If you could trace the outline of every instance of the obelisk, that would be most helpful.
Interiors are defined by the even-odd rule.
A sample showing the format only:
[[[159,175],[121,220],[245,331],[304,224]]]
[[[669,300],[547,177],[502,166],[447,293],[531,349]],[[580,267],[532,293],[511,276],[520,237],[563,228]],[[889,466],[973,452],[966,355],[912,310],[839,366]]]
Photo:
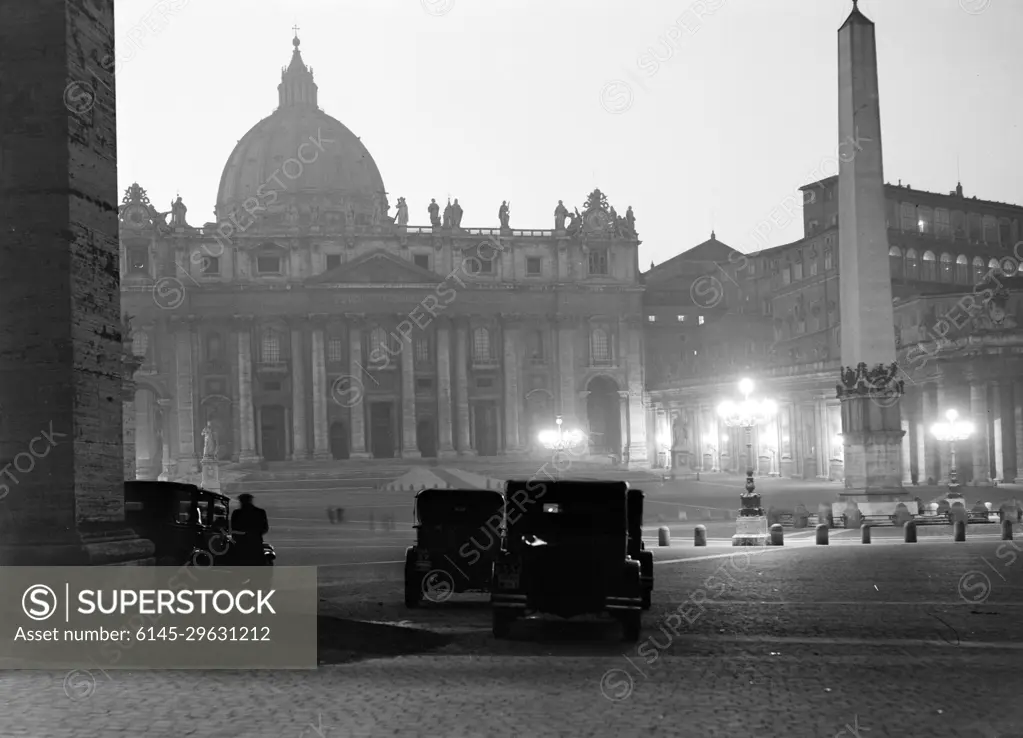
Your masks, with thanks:
[[[845,501],[880,502],[892,500],[902,492],[901,475],[902,435],[900,405],[902,385],[897,376],[892,295],[886,222],[876,49],[874,24],[860,12],[854,0],[852,12],[838,31],[839,145],[838,219],[840,271],[841,369],[837,391],[842,407],[842,431],[845,454]]]
[[[125,374],[120,300],[114,80],[113,0],[40,0],[30,3],[0,0],[0,75],[3,101],[0,105],[0,273],[4,285],[0,293],[0,566],[152,563],[153,543],[137,537],[125,524],[122,409]]]

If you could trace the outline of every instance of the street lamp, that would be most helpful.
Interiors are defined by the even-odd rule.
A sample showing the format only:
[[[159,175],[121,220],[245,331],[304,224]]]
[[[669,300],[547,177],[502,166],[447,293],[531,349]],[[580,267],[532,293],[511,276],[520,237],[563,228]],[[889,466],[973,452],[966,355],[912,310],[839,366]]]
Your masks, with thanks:
[[[955,449],[955,442],[968,439],[974,433],[974,427],[972,423],[965,421],[957,421],[958,415],[957,410],[949,409],[945,415],[947,421],[934,423],[931,429],[932,434],[940,441],[945,441],[949,442],[950,462],[948,486],[950,497],[963,497],[959,490],[960,486],[957,477]]]
[[[767,538],[767,523],[761,503],[761,497],[755,491],[752,449],[752,430],[756,425],[764,423],[776,413],[776,404],[769,400],[756,401],[750,399],[754,384],[748,379],[742,379],[739,384],[739,389],[743,396],[743,401],[739,403],[728,401],[722,403],[718,408],[718,413],[727,427],[742,427],[745,431],[747,454],[747,477],[745,485],[745,493],[741,495],[741,508],[737,522],[737,532],[732,540],[734,546],[743,545],[763,545]]]
[[[580,430],[563,431],[563,418],[559,414],[556,419],[557,430],[545,430],[539,434],[538,440],[545,448],[554,452],[553,460],[556,473],[560,479],[560,470],[558,463],[562,452],[566,449],[577,447],[584,441],[584,436]]]

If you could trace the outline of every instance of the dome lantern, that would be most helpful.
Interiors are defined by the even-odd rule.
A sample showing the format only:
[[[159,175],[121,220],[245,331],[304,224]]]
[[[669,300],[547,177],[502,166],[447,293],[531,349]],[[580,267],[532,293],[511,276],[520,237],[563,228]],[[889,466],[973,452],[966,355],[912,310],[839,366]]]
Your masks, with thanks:
[[[282,71],[282,80],[278,87],[279,95],[279,108],[302,106],[317,107],[317,86],[313,79],[312,70],[304,64],[299,48],[300,43],[295,27],[296,34],[292,41],[294,48],[292,58],[288,67]]]

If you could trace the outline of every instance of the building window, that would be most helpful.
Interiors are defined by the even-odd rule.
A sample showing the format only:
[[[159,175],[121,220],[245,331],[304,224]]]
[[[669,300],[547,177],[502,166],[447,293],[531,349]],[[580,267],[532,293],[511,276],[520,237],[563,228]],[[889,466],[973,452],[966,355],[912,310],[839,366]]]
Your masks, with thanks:
[[[752,277],[756,275],[756,263],[752,260],[748,260],[747,269],[749,277]]]
[[[342,256],[339,254],[326,254],[326,271],[332,270],[340,266],[342,262]]]
[[[426,337],[421,337],[416,339],[415,344],[415,351],[414,355],[416,364],[420,364],[427,365],[430,361],[430,348],[429,339]]]
[[[649,323],[655,323],[656,321],[656,316],[652,315],[647,315],[647,319]]]
[[[479,249],[473,249],[463,251],[463,269],[471,274],[494,274],[494,260],[496,256],[496,250],[491,250],[491,252],[485,254]]]
[[[610,344],[607,331],[602,328],[595,328],[591,334],[591,365],[608,365],[611,361]]]
[[[886,199],[886,227],[890,229],[895,227],[899,221],[898,204],[896,201],[890,199]]]
[[[432,391],[434,386],[432,378],[426,377],[417,377],[416,380],[416,391]]]
[[[928,250],[923,253],[923,265],[921,277],[923,281],[937,281],[936,258],[934,253]]]
[[[963,211],[952,211],[952,229],[954,238],[966,238],[967,234],[966,225],[966,217]]]
[[[918,219],[916,210],[916,206],[910,203],[903,202],[900,206],[901,210],[901,230],[905,232],[916,232],[918,229]]]
[[[260,274],[281,274],[281,260],[279,256],[257,256],[257,272]]]
[[[677,321],[682,324],[685,320],[686,315],[677,315]]]
[[[387,333],[381,326],[376,326],[370,331],[369,338],[369,349],[368,358],[371,364],[375,368],[384,368],[390,366],[390,355],[388,337]]]
[[[140,275],[149,275],[148,260],[148,248],[133,248],[128,250],[127,258],[129,274]]]
[[[974,281],[978,283],[983,280],[986,272],[983,259],[980,257],[975,257],[972,261],[973,272],[974,276]]]
[[[767,316],[771,316],[773,313],[773,306],[771,301],[767,299],[762,301],[762,313]]]
[[[818,261],[815,257],[811,257],[809,264],[809,276],[812,277],[818,275]]]
[[[1004,249],[1012,246],[1011,223],[1008,218],[1000,218],[998,222],[999,242]]]
[[[934,217],[932,208],[924,206],[920,206],[918,209],[918,227],[919,233],[929,235],[934,233],[934,225],[933,221]]]
[[[544,332],[538,330],[530,333],[528,347],[530,363],[534,365],[542,365],[546,363],[545,358]]]
[[[276,364],[280,363],[281,359],[280,340],[278,334],[273,330],[268,330],[263,333],[261,345],[261,359],[264,364]]]
[[[981,242],[983,234],[982,219],[981,215],[976,213],[969,213],[967,217],[969,232],[968,236],[970,241],[977,242]]]
[[[701,316],[698,316],[698,325],[704,325],[705,320],[703,315],[699,315]]]
[[[943,253],[940,258],[940,270],[939,277],[941,282],[946,283],[953,283],[953,260],[951,255],[947,253]]]
[[[799,281],[803,279],[803,265],[801,261],[793,262],[792,269],[793,267],[793,281]]]
[[[787,264],[781,269],[782,283],[784,285],[789,285],[791,281],[791,265]]]
[[[986,215],[983,218],[983,239],[985,243],[992,244],[998,244],[998,220],[994,216]]]
[[[914,249],[911,248],[906,251],[906,278],[912,280],[919,280],[919,266],[918,255]]]
[[[947,209],[941,208],[936,208],[934,212],[935,214],[935,231],[938,238],[951,238],[950,213]]]
[[[892,277],[897,278],[903,278],[904,264],[901,249],[897,246],[891,246],[889,251],[890,263],[890,269]]]
[[[137,330],[132,333],[131,339],[132,341],[132,352],[135,357],[145,357],[147,353],[149,344],[149,338],[147,333],[141,330]]]
[[[955,272],[954,281],[958,284],[969,284],[969,263],[965,255],[960,255],[956,258],[955,267]]]
[[[999,260],[993,258],[989,260],[986,274],[993,270],[997,276],[1001,276],[1003,274]]]
[[[819,220],[809,220],[807,227],[807,235],[811,235],[815,233],[819,228]]]
[[[344,339],[333,337],[328,340],[327,347],[327,361],[333,363],[342,363],[344,356]]]
[[[430,256],[427,254],[413,254],[413,263],[418,267],[425,270],[430,270]]]
[[[603,249],[590,249],[588,256],[588,273],[591,275],[608,275],[608,257],[607,250]]]
[[[490,332],[487,328],[479,327],[474,330],[473,335],[472,347],[473,351],[473,365],[485,365],[490,364],[492,359],[491,348],[491,339]]]
[[[828,187],[825,192],[825,197],[826,201],[834,201],[834,187]]]
[[[528,257],[526,260],[526,273],[530,276],[540,276],[542,273],[542,259],[539,257]]]
[[[204,255],[201,261],[201,273],[205,276],[220,276],[220,264],[219,257]]]
[[[220,360],[222,357],[222,347],[220,335],[215,332],[208,334],[206,342],[206,357],[207,361],[215,362]]]
[[[825,271],[830,271],[833,267],[833,262],[831,249],[826,247],[824,253],[824,265]]]

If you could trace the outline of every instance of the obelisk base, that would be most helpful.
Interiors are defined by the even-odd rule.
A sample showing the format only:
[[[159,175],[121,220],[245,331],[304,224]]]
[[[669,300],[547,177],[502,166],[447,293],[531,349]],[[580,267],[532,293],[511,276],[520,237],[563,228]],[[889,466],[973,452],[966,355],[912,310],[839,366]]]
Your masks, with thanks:
[[[739,516],[736,521],[736,533],[732,538],[732,546],[762,546],[767,544],[768,536],[768,519],[763,516],[749,517]]]
[[[204,458],[201,463],[201,487],[212,492],[221,493],[221,487],[219,471],[220,462],[214,459],[208,459]]]
[[[153,542],[139,537],[132,529],[125,527],[124,523],[109,524],[90,524],[68,534],[35,543],[26,543],[19,545],[0,545],[0,565],[7,566],[150,566],[155,565]]]

